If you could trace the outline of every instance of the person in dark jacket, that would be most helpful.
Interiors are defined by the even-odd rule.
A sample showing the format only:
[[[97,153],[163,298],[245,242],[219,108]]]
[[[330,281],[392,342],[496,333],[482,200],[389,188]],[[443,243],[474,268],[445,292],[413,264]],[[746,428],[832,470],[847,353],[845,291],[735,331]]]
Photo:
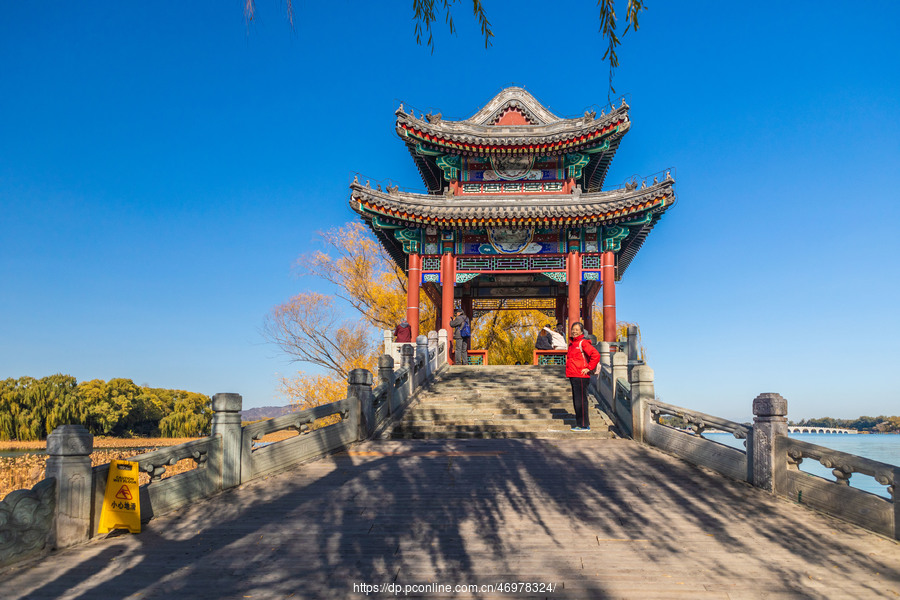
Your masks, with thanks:
[[[454,318],[449,323],[454,329],[455,364],[460,365],[468,365],[468,357],[467,353],[470,342],[471,329],[469,321],[462,309],[456,309]]]
[[[581,323],[577,322],[572,324],[566,362],[566,375],[570,382],[572,389],[576,425],[571,430],[579,432],[590,431],[589,414],[590,401],[587,395],[587,390],[591,374],[600,362],[600,354],[584,336],[584,329]]]
[[[411,328],[407,320],[403,319],[394,329],[395,342],[400,343],[409,343],[412,341],[411,336]]]

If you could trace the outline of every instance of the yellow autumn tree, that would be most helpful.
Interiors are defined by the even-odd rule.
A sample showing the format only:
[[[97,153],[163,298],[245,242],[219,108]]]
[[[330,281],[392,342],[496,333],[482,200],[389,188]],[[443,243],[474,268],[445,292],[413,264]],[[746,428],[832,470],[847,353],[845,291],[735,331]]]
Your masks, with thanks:
[[[354,222],[319,234],[326,250],[302,255],[295,264],[295,271],[302,276],[312,276],[331,283],[336,289],[336,295],[358,311],[363,319],[371,326],[382,329],[394,327],[406,314],[407,286],[407,277],[404,271],[392,260],[383,247],[366,229],[362,223]],[[434,308],[427,301],[422,321],[427,323],[430,316],[433,320]]]
[[[333,295],[302,291],[287,302],[272,309],[266,320],[264,334],[268,340],[278,345],[293,361],[314,367],[315,371],[282,378],[282,391],[297,408],[306,408],[338,400],[346,395],[346,377],[352,369],[363,368],[375,371],[377,357],[381,352],[380,330],[391,329],[406,316],[407,276],[361,222],[353,222],[318,234],[325,249],[299,256],[294,267],[297,274],[329,283],[335,291]],[[497,310],[472,321],[473,348],[488,350],[490,364],[531,364],[536,335],[540,328],[556,321],[536,310]],[[428,331],[434,322],[436,309],[430,298],[422,292],[420,310],[420,331]],[[594,308],[594,334],[602,338],[602,311]],[[337,301],[342,301],[354,309],[356,318],[345,318]],[[617,327],[621,340],[625,337],[629,323],[620,322]]]
[[[292,404],[301,409],[335,401],[345,396],[347,375],[352,369],[365,368],[374,372],[381,346],[379,330],[392,329],[406,316],[407,276],[361,223],[353,222],[318,234],[325,249],[302,255],[296,261],[295,270],[300,277],[311,277],[330,283],[335,291],[333,296],[311,292],[302,292],[283,304],[273,308],[266,320],[263,333],[267,339],[276,344],[294,361],[312,366],[319,372],[312,374],[301,372],[294,376],[282,377],[281,390]],[[435,306],[423,293],[420,309],[422,325],[434,321]],[[355,310],[357,318],[343,318],[337,299],[342,300]]]
[[[473,321],[473,348],[488,350],[488,359],[490,364],[531,364],[536,336],[541,327],[552,321],[538,310],[495,310]]]

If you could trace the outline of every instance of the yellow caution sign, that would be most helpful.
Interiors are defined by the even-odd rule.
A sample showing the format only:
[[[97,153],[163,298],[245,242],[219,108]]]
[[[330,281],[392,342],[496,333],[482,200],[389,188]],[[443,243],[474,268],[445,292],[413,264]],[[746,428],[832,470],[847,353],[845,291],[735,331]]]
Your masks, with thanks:
[[[140,533],[141,529],[139,491],[138,475],[139,471],[139,462],[112,460],[110,465],[103,505],[98,529],[98,533],[106,533],[114,529],[127,529],[132,533]]]

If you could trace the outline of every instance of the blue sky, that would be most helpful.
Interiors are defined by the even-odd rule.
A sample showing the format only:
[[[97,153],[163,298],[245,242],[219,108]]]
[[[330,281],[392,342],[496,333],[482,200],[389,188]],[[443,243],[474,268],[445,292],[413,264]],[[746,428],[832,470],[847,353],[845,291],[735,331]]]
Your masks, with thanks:
[[[268,309],[316,283],[293,277],[290,267],[298,255],[316,248],[316,232],[353,220],[346,187],[353,172],[421,188],[412,161],[392,129],[398,102],[453,119],[467,118],[506,85],[523,85],[558,115],[576,115],[607,100],[607,74],[594,3],[489,2],[485,4],[497,39],[487,50],[468,11],[457,9],[458,37],[437,26],[434,52],[416,45],[408,3],[295,2],[297,29],[291,34],[281,1],[259,0],[257,17],[248,29],[239,3],[13,3],[5,8],[0,39],[0,378],[68,373],[80,379],[127,377],[138,383],[203,392],[239,391],[247,407],[284,403],[277,393],[278,375],[295,369],[259,335]],[[900,414],[897,298],[900,207],[893,196],[900,169],[900,44],[893,28],[900,19],[899,4],[651,2],[638,31],[625,37],[614,85],[629,98],[633,123],[611,167],[608,184],[675,166],[678,203],[656,227],[617,288],[619,318],[639,323],[662,400],[743,421],[749,418],[752,399],[760,392],[779,391],[789,400],[790,418]]]

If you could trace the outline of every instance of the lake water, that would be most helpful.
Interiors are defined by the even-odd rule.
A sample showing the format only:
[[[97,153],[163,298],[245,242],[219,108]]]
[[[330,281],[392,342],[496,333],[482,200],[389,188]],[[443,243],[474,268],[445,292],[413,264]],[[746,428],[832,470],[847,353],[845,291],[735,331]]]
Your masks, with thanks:
[[[892,434],[829,434],[791,433],[791,438],[885,463],[900,466],[900,435]],[[890,498],[887,487],[878,483],[871,477],[854,472],[849,481],[851,486],[885,498]],[[829,469],[812,459],[804,459],[799,466],[802,471],[833,481],[836,480]],[[743,440],[737,440],[729,433],[705,433],[703,437],[744,451]]]

